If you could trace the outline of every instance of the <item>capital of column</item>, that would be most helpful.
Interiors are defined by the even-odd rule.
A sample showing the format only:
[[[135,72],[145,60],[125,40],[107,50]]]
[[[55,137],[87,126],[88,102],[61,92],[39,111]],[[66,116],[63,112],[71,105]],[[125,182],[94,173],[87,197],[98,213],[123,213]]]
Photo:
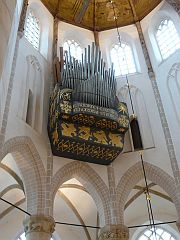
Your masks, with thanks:
[[[129,238],[129,231],[128,227],[127,227],[124,225],[119,224],[117,225],[107,225],[100,230],[99,240],[128,240]]]
[[[54,219],[50,216],[40,215],[33,215],[31,216],[26,218],[23,222],[24,227],[25,235],[27,235],[33,232],[44,233],[45,233],[51,236],[54,231],[55,227],[55,223]]]
[[[178,229],[179,233],[180,231],[180,221],[179,219],[176,223],[176,225]]]

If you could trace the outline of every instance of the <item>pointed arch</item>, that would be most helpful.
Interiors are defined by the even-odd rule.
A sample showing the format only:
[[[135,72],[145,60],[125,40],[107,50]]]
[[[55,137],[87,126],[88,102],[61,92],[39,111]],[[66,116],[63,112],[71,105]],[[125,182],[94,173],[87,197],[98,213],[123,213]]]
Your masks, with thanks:
[[[120,180],[117,186],[117,195],[120,218],[122,222],[123,225],[124,221],[124,210],[125,204],[131,191],[136,184],[142,179],[144,178],[143,172],[142,169],[142,164],[141,162],[137,162],[136,164],[129,168]],[[149,163],[145,162],[145,168],[148,181],[149,180],[158,185],[170,196],[174,203],[178,214],[180,213],[180,200],[177,195],[176,185],[174,179],[168,174],[164,171],[158,167]]]
[[[32,214],[34,214],[43,213],[45,209],[45,205],[43,200],[44,198],[45,188],[44,190],[45,183],[44,185],[45,177],[45,170],[42,162],[40,158],[39,154],[34,145],[32,141],[29,137],[21,136],[17,137],[15,137],[8,140],[4,145],[3,150],[2,159],[10,152],[13,156],[18,167],[20,171],[25,191],[25,193],[27,201],[27,211]]]
[[[55,195],[58,190],[59,187],[65,182],[73,178],[75,178],[82,183],[85,188],[91,196],[95,202],[97,207],[97,210],[99,213],[102,225],[110,223],[110,210],[108,206],[109,200],[108,188],[104,182],[101,178],[88,164],[76,161],[69,163],[64,166],[58,170],[58,171],[54,176],[52,182],[52,201],[54,201],[54,199]]]

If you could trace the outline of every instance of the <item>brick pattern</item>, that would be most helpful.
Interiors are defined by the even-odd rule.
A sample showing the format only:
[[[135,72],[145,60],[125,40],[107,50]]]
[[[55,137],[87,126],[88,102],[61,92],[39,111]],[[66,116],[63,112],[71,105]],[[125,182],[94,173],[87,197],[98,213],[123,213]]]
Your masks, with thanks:
[[[81,162],[77,161],[73,161],[73,162],[67,164],[60,169],[58,171],[54,176],[53,178],[52,185],[52,196],[53,202],[56,193],[59,187],[65,182],[72,178],[75,178],[83,184],[83,185],[89,193],[95,202],[100,216],[101,224],[110,224],[111,216],[109,206],[109,193],[108,188],[104,182],[101,178],[88,164]]]
[[[113,164],[112,162],[107,168],[108,179],[109,187],[109,194],[110,196],[109,207],[111,211],[111,224],[115,224],[115,225],[119,223],[119,218],[118,209],[117,202],[118,204],[116,190],[115,176]]]
[[[34,145],[29,137],[16,137],[9,140],[4,144],[2,158],[6,156],[9,153],[13,153],[13,156],[15,156],[15,160],[18,168],[19,168],[22,178],[25,190],[26,197],[27,201],[27,211],[31,213],[31,214],[44,213],[45,206],[44,202],[45,184],[45,172],[43,164],[37,151]]]
[[[140,180],[144,179],[144,177],[142,167],[142,163],[138,162],[126,171],[126,172],[122,177],[119,182],[116,189],[118,198],[119,213],[121,220],[121,224],[125,223],[124,222],[124,207],[130,193],[133,188]],[[180,219],[180,198],[178,197],[176,185],[174,179],[164,171],[156,166],[153,165],[149,163],[145,162],[145,169],[147,177],[147,179],[158,185],[170,196],[174,203],[178,214]]]
[[[51,197],[51,189],[53,173],[53,156],[52,154],[50,142],[48,138],[46,139],[48,139],[47,148],[47,165],[46,180],[45,201],[45,214],[47,215],[51,215],[52,217],[53,213],[53,199]]]

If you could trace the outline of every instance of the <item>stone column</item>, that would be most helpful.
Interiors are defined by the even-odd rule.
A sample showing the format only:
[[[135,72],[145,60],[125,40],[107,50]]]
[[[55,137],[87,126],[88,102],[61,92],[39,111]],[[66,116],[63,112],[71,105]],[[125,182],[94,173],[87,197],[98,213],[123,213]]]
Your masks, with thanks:
[[[50,240],[54,231],[55,225],[54,219],[52,217],[43,215],[33,215],[31,216],[26,218],[23,223],[24,227],[25,234],[26,236],[26,240]]]
[[[111,213],[111,224],[114,225],[125,222],[124,221],[124,217],[123,214],[119,213],[118,208],[118,204],[116,190],[115,176],[114,171],[113,163],[112,162],[109,166],[108,164],[107,171],[108,176],[109,190],[110,198],[109,202]]]
[[[124,225],[107,225],[100,230],[99,240],[128,240],[129,238],[129,229]]]

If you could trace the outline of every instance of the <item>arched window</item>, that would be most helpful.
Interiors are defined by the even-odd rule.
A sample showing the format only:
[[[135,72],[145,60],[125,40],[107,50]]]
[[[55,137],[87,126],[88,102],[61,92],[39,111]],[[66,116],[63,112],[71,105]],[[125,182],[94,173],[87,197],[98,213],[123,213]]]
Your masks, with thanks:
[[[24,233],[20,235],[16,240],[26,240],[25,233]],[[51,238],[51,240],[56,240],[53,238]]]
[[[121,45],[117,44],[112,48],[110,53],[111,57],[111,61],[114,65],[115,73],[116,76],[130,74],[137,72],[135,64],[134,58],[131,47],[126,43],[121,43]]]
[[[156,32],[156,37],[159,48],[163,59],[166,59],[178,49],[180,48],[180,39],[176,29],[172,20],[169,19],[168,21],[167,19],[162,21],[161,22]]]
[[[153,239],[162,240],[178,240],[174,238],[176,237],[171,236],[173,235],[161,228],[156,228],[156,234],[155,236],[154,230],[150,229],[146,229],[140,237],[139,236],[137,240],[155,240]]]
[[[81,60],[82,56],[82,50],[80,46],[76,41],[72,40],[68,40],[64,43],[63,47],[64,51],[68,51],[68,53],[70,53],[72,57],[77,58],[75,59]]]
[[[35,16],[32,11],[29,11],[29,13],[27,17],[25,29],[25,36],[29,42],[33,45],[35,49],[39,49],[40,35],[40,26],[39,21]]]

